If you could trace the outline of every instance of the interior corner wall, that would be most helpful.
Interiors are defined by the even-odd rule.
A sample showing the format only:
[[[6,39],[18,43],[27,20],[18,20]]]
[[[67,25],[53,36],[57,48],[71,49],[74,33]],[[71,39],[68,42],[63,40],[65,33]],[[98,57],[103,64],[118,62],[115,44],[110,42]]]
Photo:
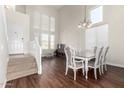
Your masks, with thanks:
[[[24,5],[17,5],[16,4],[15,9],[17,12],[26,13],[26,6]]]
[[[108,33],[109,31],[108,35],[109,39],[108,41],[110,49],[109,50],[107,60],[108,64],[117,66],[122,67],[124,67],[124,35],[123,37],[124,33],[124,6],[122,5],[104,5],[103,8],[103,23],[101,24],[108,24]],[[95,7],[93,6],[89,6],[89,8]]]
[[[74,48],[83,50],[85,47],[85,32],[80,30],[78,27],[79,22],[82,20],[83,20],[84,12],[84,6],[82,5],[67,5],[67,6],[65,5],[62,9],[61,8],[59,12],[60,16],[60,22],[59,26],[60,24],[59,28],[60,30],[60,34],[59,38],[60,36],[60,41],[58,42],[63,43],[64,43],[64,44],[73,46]]]

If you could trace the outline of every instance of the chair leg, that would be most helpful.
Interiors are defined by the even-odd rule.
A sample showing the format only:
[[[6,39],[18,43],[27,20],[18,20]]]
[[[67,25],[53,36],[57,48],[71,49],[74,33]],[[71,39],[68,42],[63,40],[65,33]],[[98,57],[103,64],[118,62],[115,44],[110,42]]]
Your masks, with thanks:
[[[96,80],[97,78],[96,67],[95,69],[94,67],[94,74]]]
[[[66,70],[65,75],[67,75],[68,69],[68,67],[66,67]]]
[[[102,74],[104,74],[103,68],[103,64],[101,67],[102,67]]]
[[[105,71],[107,71],[107,65],[105,63]]]
[[[83,76],[85,75],[85,70],[86,69],[82,68]]]
[[[76,70],[74,70],[74,80],[76,80]]]
[[[99,67],[99,73],[101,76],[101,67]]]

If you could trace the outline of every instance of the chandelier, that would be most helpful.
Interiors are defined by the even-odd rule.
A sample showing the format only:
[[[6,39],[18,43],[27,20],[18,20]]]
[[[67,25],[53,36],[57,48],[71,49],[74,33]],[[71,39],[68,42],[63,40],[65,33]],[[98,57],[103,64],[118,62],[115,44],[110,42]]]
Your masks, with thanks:
[[[85,6],[85,13],[83,21],[82,21],[78,24],[78,28],[85,30],[91,27],[91,22],[88,18],[87,20],[87,6]]]
[[[15,12],[15,7],[17,6],[13,5],[5,5],[5,7],[4,5],[5,9],[10,10]]]

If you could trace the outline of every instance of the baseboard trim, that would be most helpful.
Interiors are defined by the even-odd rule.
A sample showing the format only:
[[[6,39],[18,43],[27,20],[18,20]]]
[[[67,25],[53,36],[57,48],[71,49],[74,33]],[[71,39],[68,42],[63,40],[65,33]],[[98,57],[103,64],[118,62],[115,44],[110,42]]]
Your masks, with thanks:
[[[124,68],[124,65],[112,63],[110,62],[106,64],[118,67]]]

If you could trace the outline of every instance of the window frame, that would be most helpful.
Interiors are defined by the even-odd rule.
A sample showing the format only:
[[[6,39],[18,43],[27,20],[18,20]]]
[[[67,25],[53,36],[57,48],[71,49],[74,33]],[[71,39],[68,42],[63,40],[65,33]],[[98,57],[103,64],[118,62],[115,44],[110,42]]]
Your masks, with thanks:
[[[54,34],[50,34],[50,49],[55,49],[55,35]],[[51,36],[53,36],[54,37],[52,41]],[[52,48],[51,44],[52,45],[53,42],[53,48]]]
[[[42,44],[43,44],[42,40],[42,36],[43,34],[47,34],[48,36],[48,48],[44,48],[42,47],[42,49],[47,50],[49,49],[49,34],[44,32],[41,32],[40,35],[41,35],[40,38],[41,46],[43,46]]]
[[[56,44],[55,40],[56,36],[56,19],[54,16],[50,16],[46,14],[42,14],[41,15],[41,21],[42,21],[42,16],[43,15],[48,16],[49,20],[49,22],[48,26],[49,24],[48,28],[49,27],[47,32],[47,30],[43,30],[42,27],[42,22],[41,23],[41,28],[40,37],[40,42],[42,47],[42,34],[48,34],[48,49],[42,49],[45,50],[55,50],[55,46]],[[50,27],[51,29],[51,18],[54,18],[55,20],[55,30],[54,28],[55,31],[51,31]],[[51,49],[51,39],[50,41],[51,35],[54,35],[54,48]]]
[[[102,5],[96,5],[98,6],[94,6],[88,9],[89,20],[90,19],[91,20],[91,11],[97,8],[102,6],[102,21],[96,22],[97,23],[92,23],[92,26],[96,25],[103,24],[104,18],[103,14],[104,16],[104,6]],[[91,21],[91,22],[92,22],[93,21]]]

